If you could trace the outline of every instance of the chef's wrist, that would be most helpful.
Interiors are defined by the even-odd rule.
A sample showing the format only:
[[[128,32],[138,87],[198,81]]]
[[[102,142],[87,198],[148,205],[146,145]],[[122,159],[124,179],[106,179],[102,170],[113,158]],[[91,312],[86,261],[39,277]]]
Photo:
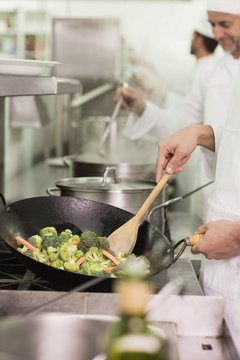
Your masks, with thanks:
[[[214,131],[210,125],[200,124],[199,125],[195,125],[195,129],[197,138],[197,145],[201,146],[213,151],[215,150]]]
[[[144,112],[146,108],[146,103],[144,99],[140,99],[136,100],[131,108],[131,111],[135,114],[140,117]]]

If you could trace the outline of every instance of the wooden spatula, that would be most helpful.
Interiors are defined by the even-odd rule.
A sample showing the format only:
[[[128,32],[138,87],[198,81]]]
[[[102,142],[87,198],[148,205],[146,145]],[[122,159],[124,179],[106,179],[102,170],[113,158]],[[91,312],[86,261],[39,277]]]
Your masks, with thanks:
[[[149,209],[152,204],[171,176],[170,174],[165,174],[150,194],[136,214],[135,216],[113,232],[113,233],[109,235],[108,239],[111,249],[116,253],[120,252],[121,253],[128,253],[132,251],[135,245],[137,237],[138,229],[141,221],[145,214]]]

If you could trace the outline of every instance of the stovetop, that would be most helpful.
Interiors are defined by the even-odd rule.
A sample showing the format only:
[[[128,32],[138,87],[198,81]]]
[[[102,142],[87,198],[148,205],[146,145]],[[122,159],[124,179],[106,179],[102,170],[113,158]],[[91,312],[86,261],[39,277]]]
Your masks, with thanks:
[[[0,253],[0,290],[32,290],[30,291],[38,290],[47,291],[51,290],[51,286],[47,281],[37,277],[29,270],[14,257],[12,253],[6,249],[1,248]]]

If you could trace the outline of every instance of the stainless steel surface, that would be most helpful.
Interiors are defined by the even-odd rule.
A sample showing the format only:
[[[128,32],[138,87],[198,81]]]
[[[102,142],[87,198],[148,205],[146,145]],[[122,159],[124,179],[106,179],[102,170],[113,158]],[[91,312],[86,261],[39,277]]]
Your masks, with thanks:
[[[105,315],[117,315],[117,299],[115,294],[72,294],[67,307],[59,305],[59,313],[45,313],[30,319],[23,319],[10,318],[0,321],[0,348],[2,352],[19,355],[21,360],[36,359],[42,359],[46,360],[54,358],[63,359],[69,358],[78,359],[81,352],[81,359],[91,360],[95,355],[104,351],[103,342],[104,334],[110,322],[116,319]],[[150,324],[165,332],[169,348],[169,360],[206,360],[240,360],[236,350],[223,315],[224,303],[222,299],[211,297],[170,295],[168,301],[154,314],[154,318],[149,318]],[[91,310],[94,303],[98,303],[98,311],[95,313]],[[64,313],[71,306],[71,314]],[[102,308],[99,304],[105,304]],[[42,354],[41,358],[36,355]]]
[[[108,156],[103,158],[99,155],[91,153],[85,153],[87,154],[65,156],[63,160],[70,169],[73,177],[77,177],[84,176],[102,176],[107,166],[115,166],[117,169],[118,176],[122,178],[143,179],[150,180],[154,181],[155,169],[155,164],[148,162],[144,162],[144,159],[137,160],[130,157],[127,160],[127,157],[121,157],[121,153],[115,156]]]
[[[83,105],[88,102],[106,93],[115,88],[115,84],[113,83],[108,83],[100,86],[84,94],[78,96],[73,99],[70,104],[71,108],[76,108]]]
[[[55,76],[61,76],[73,78],[78,78],[82,80],[87,79],[95,79],[114,80],[119,79],[120,75],[120,64],[121,42],[120,27],[119,20],[115,18],[54,18],[53,23],[52,41],[53,47],[53,58],[58,60],[61,64],[55,68]]]
[[[1,88],[0,89],[0,142],[2,149],[0,156],[0,192],[5,193],[6,178],[5,180],[6,173],[6,169],[8,165],[8,154],[6,154],[7,148],[6,140],[7,128],[9,120],[9,109],[6,97],[29,95],[40,95],[72,93],[79,92],[81,88],[80,82],[78,80],[66,79],[53,77],[35,76],[27,76],[5,75],[0,75]]]
[[[46,76],[38,76],[4,75],[0,75],[0,81],[1,85],[0,90],[0,96],[3,97],[13,96],[34,95],[47,95],[54,94],[75,93],[79,92],[81,89],[80,81],[77,80],[60,78]]]

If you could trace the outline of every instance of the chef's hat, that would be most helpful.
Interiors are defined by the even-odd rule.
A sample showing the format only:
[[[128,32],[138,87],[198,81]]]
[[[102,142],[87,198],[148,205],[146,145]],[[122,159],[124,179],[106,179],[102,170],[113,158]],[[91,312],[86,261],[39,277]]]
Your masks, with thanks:
[[[213,31],[212,33],[212,28],[207,18],[207,11],[202,15],[194,29],[200,34],[210,38],[214,38]]]
[[[210,11],[226,13],[235,14],[240,15],[240,0],[208,0],[207,5],[207,10]]]

